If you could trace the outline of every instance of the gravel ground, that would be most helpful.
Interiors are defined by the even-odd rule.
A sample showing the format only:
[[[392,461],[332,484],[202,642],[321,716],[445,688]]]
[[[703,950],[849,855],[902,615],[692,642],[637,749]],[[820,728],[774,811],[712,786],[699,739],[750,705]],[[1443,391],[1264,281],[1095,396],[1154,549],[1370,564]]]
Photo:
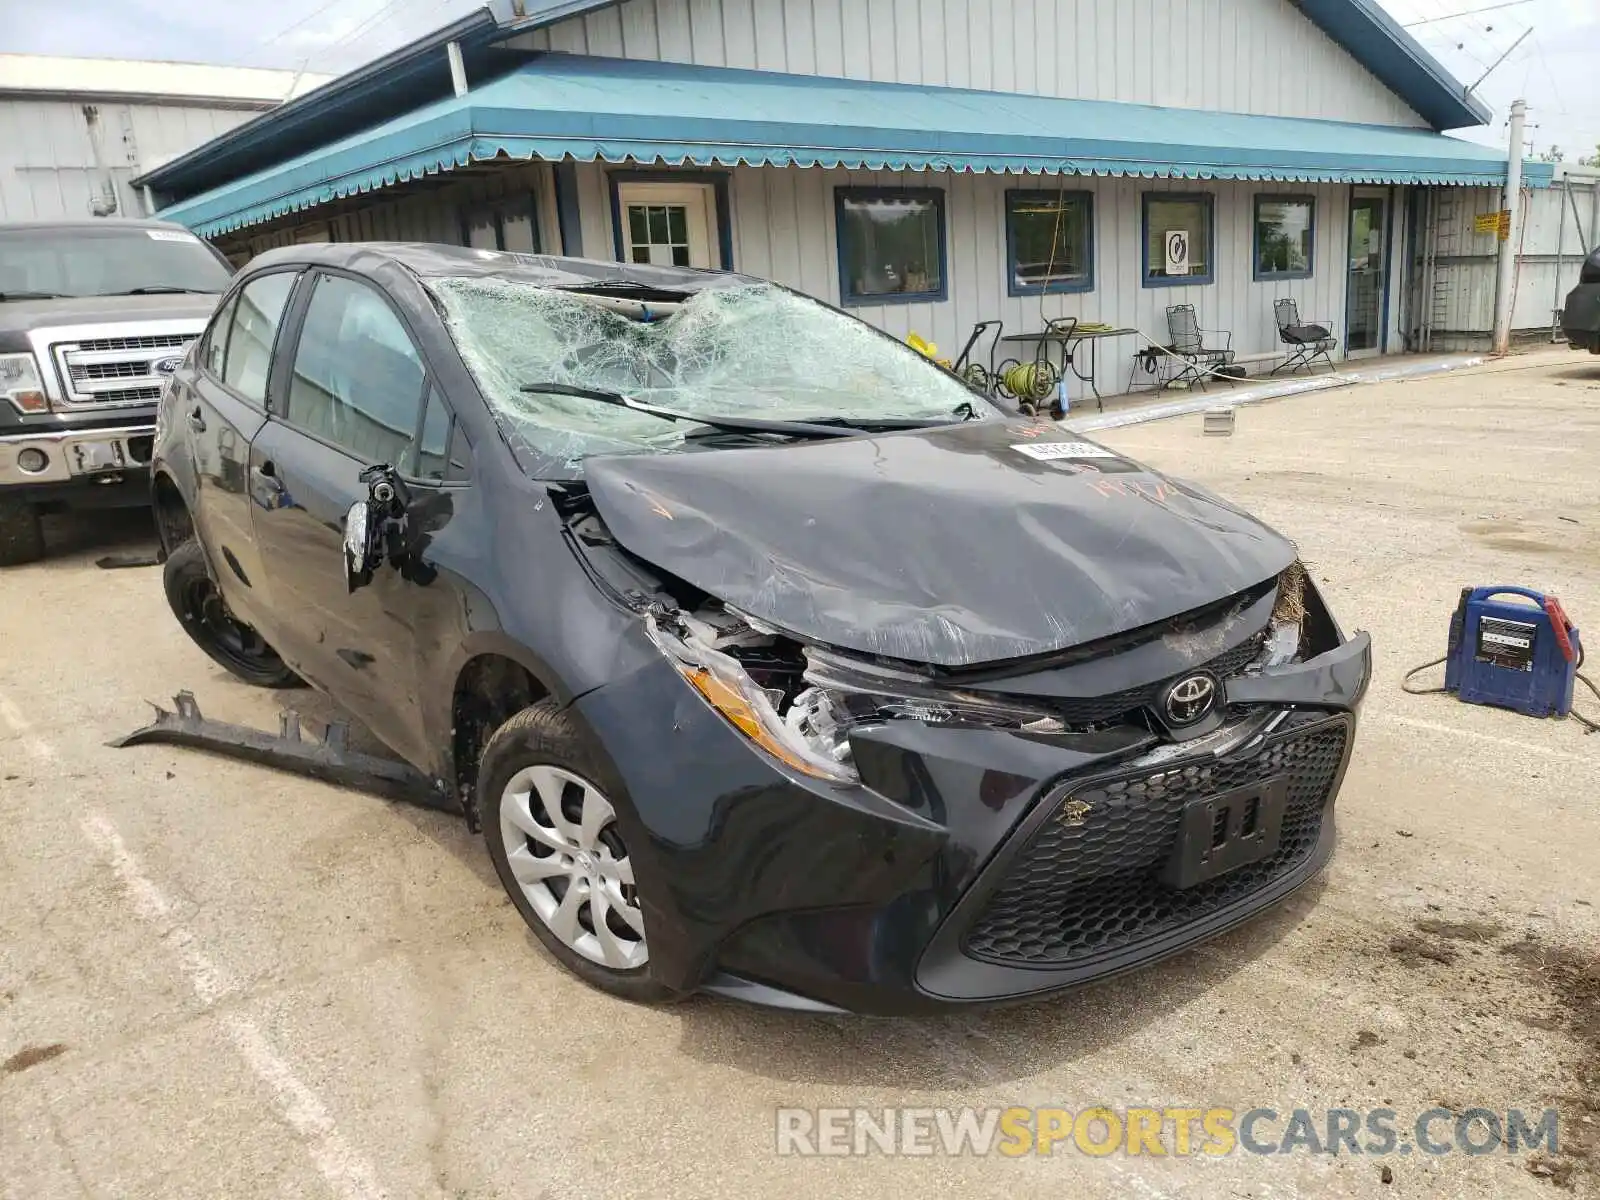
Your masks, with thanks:
[[[1600,359],[1541,353],[1449,377],[1306,396],[1241,410],[1233,438],[1202,438],[1199,416],[1116,431],[1104,440],[1164,469],[1201,480],[1294,536],[1346,627],[1373,631],[1378,668],[1340,805],[1341,845],[1327,874],[1273,914],[1177,959],[1044,1005],[915,1021],[798,1017],[703,999],[652,1011],[589,992],[543,957],[500,891],[482,847],[453,819],[164,746],[112,751],[103,742],[145,720],[145,702],[191,687],[210,715],[272,728],[282,697],[234,684],[189,644],[166,610],[155,569],[97,570],[94,559],[152,541],[140,515],[53,522],[51,559],[0,576],[0,1188],[7,1197],[291,1197],[886,1196],[1436,1196],[1600,1195],[1600,912],[1600,742],[1577,727],[1400,693],[1402,671],[1442,653],[1449,614],[1463,584],[1518,583],[1556,592],[1600,640]],[[1053,1155],[809,1158],[775,1154],[777,1107],[1097,1106],[1256,1108],[1394,1108],[1401,1131],[1424,1109],[1561,1109],[1561,1154],[1088,1156],[1063,1143]],[[317,696],[289,694],[309,717],[331,715]]]

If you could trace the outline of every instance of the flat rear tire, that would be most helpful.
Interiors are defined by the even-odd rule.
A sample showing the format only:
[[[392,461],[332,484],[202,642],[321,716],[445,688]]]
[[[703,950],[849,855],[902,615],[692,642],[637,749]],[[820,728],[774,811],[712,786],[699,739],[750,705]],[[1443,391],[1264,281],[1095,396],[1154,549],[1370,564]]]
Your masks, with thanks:
[[[163,584],[168,603],[187,634],[204,653],[235,677],[254,686],[277,689],[303,686],[302,682],[255,629],[233,617],[208,569],[203,549],[197,541],[189,538],[172,550],[163,567]]]

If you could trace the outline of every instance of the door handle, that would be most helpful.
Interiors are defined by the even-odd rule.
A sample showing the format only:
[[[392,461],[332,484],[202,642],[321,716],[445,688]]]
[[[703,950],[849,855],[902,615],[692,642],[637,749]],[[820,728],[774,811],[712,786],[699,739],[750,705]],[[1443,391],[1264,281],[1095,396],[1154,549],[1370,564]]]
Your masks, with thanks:
[[[204,432],[207,427],[202,408],[197,405],[188,413],[187,422],[190,428],[196,432]]]

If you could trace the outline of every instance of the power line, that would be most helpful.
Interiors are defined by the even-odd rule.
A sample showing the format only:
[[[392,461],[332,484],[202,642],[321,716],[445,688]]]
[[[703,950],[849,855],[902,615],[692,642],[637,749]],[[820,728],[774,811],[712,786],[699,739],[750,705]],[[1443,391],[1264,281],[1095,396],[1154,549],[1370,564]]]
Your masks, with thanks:
[[[341,47],[352,46],[369,36],[377,22],[387,16],[397,16],[400,10],[415,2],[415,0],[386,0],[364,20],[333,41],[317,49],[312,57],[324,57]],[[443,0],[433,5],[434,10],[442,7],[450,0]]]
[[[344,1],[342,0],[324,0],[326,1],[301,18],[261,42],[259,48],[274,44],[287,35],[304,26]]]
[[[1500,55],[1491,66],[1487,68],[1481,77],[1466,89],[1469,93],[1476,90],[1493,71],[1497,68],[1534,32],[1531,26]]]
[[[1505,0],[1505,2],[1482,7],[1404,23],[1402,28],[1412,28],[1504,9],[1533,2],[1533,0]]]

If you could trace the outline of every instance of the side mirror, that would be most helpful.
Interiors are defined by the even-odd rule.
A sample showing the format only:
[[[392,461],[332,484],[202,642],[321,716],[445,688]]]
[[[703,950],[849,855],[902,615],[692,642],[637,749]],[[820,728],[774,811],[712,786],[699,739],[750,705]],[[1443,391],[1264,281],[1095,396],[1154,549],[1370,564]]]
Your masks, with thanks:
[[[352,593],[370,583],[377,563],[377,549],[374,543],[374,530],[368,504],[365,500],[354,502],[346,512],[343,545],[344,570],[348,593]]]

